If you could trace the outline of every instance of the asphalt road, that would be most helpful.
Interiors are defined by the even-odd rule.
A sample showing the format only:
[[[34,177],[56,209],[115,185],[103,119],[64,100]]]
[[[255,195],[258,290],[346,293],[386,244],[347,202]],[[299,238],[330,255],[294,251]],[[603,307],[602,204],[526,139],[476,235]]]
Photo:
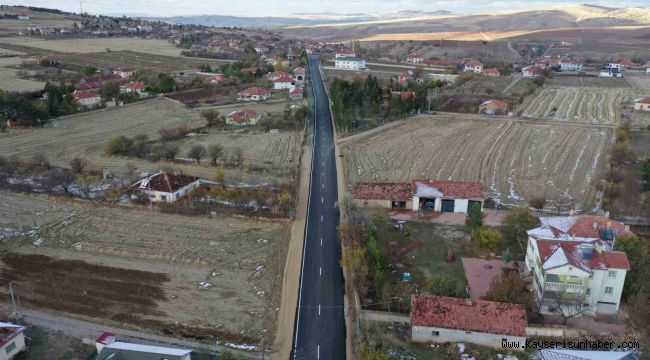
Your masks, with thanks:
[[[318,57],[310,56],[309,70],[313,92],[311,133],[313,141],[313,152],[309,201],[305,234],[305,242],[300,281],[300,286],[292,359],[333,359],[340,360],[346,358],[343,291],[344,291],[342,270],[340,266],[340,258],[341,250],[337,234],[337,227],[339,216],[337,201],[337,182],[333,132],[328,99],[318,66]]]

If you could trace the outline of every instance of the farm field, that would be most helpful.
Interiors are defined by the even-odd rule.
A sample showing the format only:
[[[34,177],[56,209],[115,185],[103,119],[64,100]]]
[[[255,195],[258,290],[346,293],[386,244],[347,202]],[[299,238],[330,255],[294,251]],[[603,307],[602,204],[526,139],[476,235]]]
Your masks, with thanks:
[[[501,94],[515,79],[514,77],[506,76],[493,77],[483,76],[479,76],[463,84],[457,89],[457,93],[468,94],[483,94],[487,93],[494,94]]]
[[[640,92],[647,95],[650,94],[650,74],[634,74],[627,72],[624,79],[634,88]]]
[[[626,82],[626,78],[602,78],[596,77],[574,76],[560,76],[556,75],[546,79],[545,86],[572,87],[606,88],[628,88],[631,86]]]
[[[46,86],[44,82],[21,79],[15,74],[19,69],[15,66],[22,63],[23,59],[16,57],[5,57],[0,59],[0,90],[14,91],[19,92],[26,92],[42,90]]]
[[[604,163],[613,130],[586,126],[539,123],[517,120],[501,120],[497,121],[471,120],[451,116],[423,117],[411,118],[400,125],[362,137],[340,142],[346,180],[350,185],[358,181],[408,181],[420,178],[439,180],[479,181],[483,183],[487,195],[505,204],[519,205],[533,196],[545,195],[549,199],[557,199],[565,191],[574,199],[579,207],[591,205],[595,194],[595,185]]]
[[[616,125],[620,120],[620,109],[622,101],[631,94],[630,90],[622,88],[610,89],[575,87],[550,87],[544,86],[533,95],[526,98],[520,108],[523,112],[521,116],[530,118],[582,123]]]
[[[106,52],[106,48],[112,51],[131,51],[168,56],[181,56],[181,49],[170,43],[166,40],[155,39],[129,38],[88,38],[76,39],[54,40],[46,40],[39,38],[13,37],[9,38],[0,38],[0,43],[13,44],[43,49],[57,52],[72,53],[91,53]]]
[[[158,130],[184,124],[194,127],[203,126],[204,121],[200,119],[199,112],[189,110],[171,101],[164,99],[154,99],[117,108],[79,114],[60,119],[54,120],[44,128],[10,130],[0,135],[0,152],[8,157],[15,156],[29,159],[35,153],[44,152],[54,165],[67,167],[70,160],[76,156],[84,157],[92,167],[100,169],[108,168],[115,173],[127,173],[127,164],[134,164],[138,171],[158,171],[161,167],[170,165],[189,174],[209,179],[213,176],[216,168],[206,165],[195,165],[191,161],[179,163],[159,162],[150,162],[142,159],[106,156],[104,152],[105,143],[111,138],[118,135],[132,136],[145,133],[153,140],[158,139]],[[196,139],[187,140],[187,145],[195,141],[210,143],[216,141],[224,145],[226,157],[235,146],[241,148],[244,158],[252,161],[251,165],[272,166],[281,169],[286,166],[295,167],[300,149],[299,133],[283,132],[276,134],[258,133],[240,134],[234,132],[198,135]],[[239,174],[240,170],[228,168],[225,174],[227,178],[232,175],[248,182],[273,182],[293,181],[272,172]],[[186,149],[182,148],[179,157],[185,156]]]
[[[179,334],[199,335],[233,341],[257,343],[261,337],[272,334],[274,325],[274,308],[278,306],[283,266],[286,253],[287,225],[276,222],[265,222],[227,217],[212,218],[192,217],[160,213],[140,208],[98,207],[81,203],[73,204],[42,196],[0,192],[0,202],[21,203],[15,215],[3,210],[3,220],[17,219],[10,227],[19,227],[25,210],[56,206],[67,209],[66,217],[52,217],[49,222],[40,225],[36,234],[23,235],[4,240],[4,249],[10,251],[1,258],[0,282],[4,288],[11,279],[21,288],[21,303],[25,305],[132,324],[161,331],[165,329]],[[204,280],[210,284],[203,289],[199,286]],[[42,239],[38,246],[34,244],[34,238]],[[58,296],[47,296],[57,291]]]

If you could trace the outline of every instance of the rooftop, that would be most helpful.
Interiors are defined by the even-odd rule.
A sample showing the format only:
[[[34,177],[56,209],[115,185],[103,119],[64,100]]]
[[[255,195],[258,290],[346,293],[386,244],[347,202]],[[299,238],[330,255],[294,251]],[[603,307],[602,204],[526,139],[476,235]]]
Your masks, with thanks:
[[[415,190],[415,195],[422,197],[441,197],[448,198],[471,199],[483,199],[484,197],[483,184],[478,182],[445,181],[415,180],[412,183]]]
[[[266,89],[258,87],[252,87],[245,90],[239,92],[239,94],[243,94],[256,95],[270,94],[270,91]]]
[[[8,342],[19,334],[23,332],[25,328],[21,326],[9,323],[0,322],[0,347],[8,343]]]
[[[364,200],[396,200],[405,201],[412,198],[413,194],[413,186],[409,183],[384,183],[362,182],[357,182],[354,186],[354,198]]]
[[[100,96],[99,94],[91,92],[91,91],[82,90],[80,91],[75,91],[77,92],[73,93],[73,97],[78,100],[80,99],[99,98]]]
[[[523,305],[488,301],[425,295],[412,295],[410,320],[413,326],[435,327],[504,335],[525,336],[527,323],[526,316],[526,311]]]
[[[604,216],[590,215],[578,215],[576,216],[562,216],[540,217],[541,226],[528,231],[528,235],[534,238],[539,239],[576,240],[589,241],[600,239],[610,241],[619,236],[632,234],[625,225],[624,223],[610,219]]]
[[[143,190],[147,190],[171,193],[173,193],[200,179],[193,176],[163,172],[158,173],[150,176],[135,183],[131,188],[137,188]]]
[[[537,245],[542,266],[544,270],[548,270],[568,265],[579,269],[590,274],[594,270],[621,269],[630,271],[630,266],[626,254],[620,251],[606,251],[606,244],[602,244],[600,241],[588,242],[581,241],[537,240]]]

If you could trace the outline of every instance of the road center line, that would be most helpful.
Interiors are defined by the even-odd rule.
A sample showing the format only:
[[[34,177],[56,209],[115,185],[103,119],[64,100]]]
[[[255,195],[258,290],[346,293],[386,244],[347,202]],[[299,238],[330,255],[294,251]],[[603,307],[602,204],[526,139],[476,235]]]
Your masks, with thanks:
[[[322,267],[320,267],[319,270],[319,276],[322,276]]]
[[[321,313],[321,306],[319,303],[318,310],[318,314],[320,317]]]
[[[321,236],[320,241],[320,242],[321,247],[323,243],[323,239]]]
[[[320,345],[317,345],[317,359],[320,359]]]
[[[321,217],[321,222],[323,222],[323,218],[324,219],[322,214]]]

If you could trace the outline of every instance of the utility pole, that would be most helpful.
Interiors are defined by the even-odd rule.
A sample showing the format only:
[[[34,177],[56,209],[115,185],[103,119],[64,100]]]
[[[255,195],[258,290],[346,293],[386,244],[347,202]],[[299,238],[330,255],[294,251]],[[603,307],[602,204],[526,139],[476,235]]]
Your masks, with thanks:
[[[80,8],[80,15],[83,15],[83,13],[82,0],[79,0]]]
[[[14,322],[15,320],[16,325],[20,325],[20,317],[18,309],[16,303],[13,291],[13,285],[16,283],[12,280],[9,284],[9,289],[11,297],[14,317]]]

